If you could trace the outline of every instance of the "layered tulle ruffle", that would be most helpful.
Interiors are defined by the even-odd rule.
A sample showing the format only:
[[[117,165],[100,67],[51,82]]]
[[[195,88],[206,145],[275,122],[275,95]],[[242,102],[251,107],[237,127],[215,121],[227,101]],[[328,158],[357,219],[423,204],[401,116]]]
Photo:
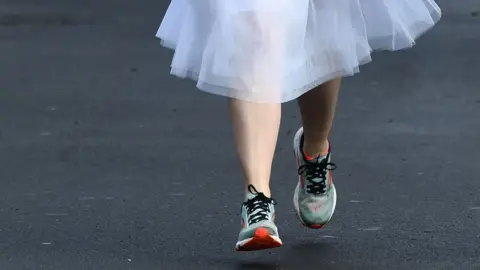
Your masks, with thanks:
[[[197,81],[197,87],[205,92],[256,102],[285,102],[296,98],[317,85],[336,77],[352,75],[358,72],[360,65],[369,62],[371,52],[377,50],[398,50],[413,46],[417,38],[429,29],[440,19],[441,10],[433,0],[248,0],[173,0],[170,5],[157,33],[163,45],[176,51],[171,66],[171,73],[180,77],[187,77]]]

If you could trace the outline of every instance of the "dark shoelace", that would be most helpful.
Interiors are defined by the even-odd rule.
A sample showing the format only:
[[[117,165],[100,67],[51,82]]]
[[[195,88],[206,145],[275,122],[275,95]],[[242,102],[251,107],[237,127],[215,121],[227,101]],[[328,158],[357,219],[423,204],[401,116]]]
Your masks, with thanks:
[[[305,177],[307,181],[306,188],[307,193],[309,193],[317,195],[324,194],[326,191],[327,182],[326,184],[327,176],[327,171],[332,171],[336,169],[336,164],[328,162],[329,157],[328,156],[319,162],[307,162],[303,165],[298,168],[298,174],[301,175],[305,173]]]
[[[255,197],[244,202],[247,209],[247,213],[249,216],[249,224],[257,223],[264,220],[268,220],[269,208],[269,204],[277,205],[274,199],[266,197],[263,193],[257,191],[253,185],[249,185],[248,190],[251,194],[255,195]]]

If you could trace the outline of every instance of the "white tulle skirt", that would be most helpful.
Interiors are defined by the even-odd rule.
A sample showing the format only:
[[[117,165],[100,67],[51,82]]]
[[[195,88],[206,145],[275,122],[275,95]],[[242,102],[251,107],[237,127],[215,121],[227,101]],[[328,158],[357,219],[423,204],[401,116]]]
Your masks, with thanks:
[[[371,60],[370,53],[375,50],[398,50],[413,46],[416,39],[435,24],[441,18],[441,10],[433,0],[172,0],[156,36],[161,39],[163,45],[175,51],[171,67],[171,73],[182,78],[190,78],[196,81],[198,89],[211,93],[254,102],[273,103],[287,102],[296,98],[318,85],[337,77],[352,75],[359,71],[359,66]]]

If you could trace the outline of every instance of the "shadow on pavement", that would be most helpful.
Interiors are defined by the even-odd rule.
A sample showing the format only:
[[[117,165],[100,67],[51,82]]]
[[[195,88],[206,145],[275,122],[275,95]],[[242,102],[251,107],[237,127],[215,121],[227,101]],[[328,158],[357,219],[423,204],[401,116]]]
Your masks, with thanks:
[[[240,262],[236,265],[235,269],[238,270],[255,270],[259,269],[266,270],[275,270],[284,269],[280,265],[276,263],[258,262]]]
[[[282,258],[275,262],[262,261],[262,258],[251,259],[253,261],[241,261],[237,262],[234,269],[239,270],[280,270],[278,269],[287,270],[303,269],[301,270],[318,269],[320,268],[325,270],[330,269],[351,269],[350,266],[340,261],[342,257],[338,250],[332,243],[312,242],[307,242],[303,243],[299,243],[281,251],[280,256]]]

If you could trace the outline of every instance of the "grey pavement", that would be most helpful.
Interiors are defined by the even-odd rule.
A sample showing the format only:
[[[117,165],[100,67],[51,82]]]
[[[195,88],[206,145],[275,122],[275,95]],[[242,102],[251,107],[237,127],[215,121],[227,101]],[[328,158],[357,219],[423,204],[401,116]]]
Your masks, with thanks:
[[[279,249],[252,253],[234,253],[234,246],[240,224],[239,213],[242,196],[242,178],[233,147],[225,99],[196,91],[193,83],[169,76],[171,52],[161,47],[154,35],[168,4],[166,0],[153,1],[1,0],[0,6],[0,269],[357,269],[480,269],[480,46],[480,4],[478,0],[438,1],[444,10],[443,22],[419,40],[415,48],[407,51],[374,54],[374,62],[363,67],[361,74],[345,79],[332,138],[335,162],[339,166],[335,175],[339,195],[338,210],[330,225],[322,231],[305,230],[296,220],[291,200],[296,182],[296,173],[291,146],[292,136],[300,124],[296,103],[286,103],[272,180],[273,192],[278,201],[277,220],[285,246]]]

